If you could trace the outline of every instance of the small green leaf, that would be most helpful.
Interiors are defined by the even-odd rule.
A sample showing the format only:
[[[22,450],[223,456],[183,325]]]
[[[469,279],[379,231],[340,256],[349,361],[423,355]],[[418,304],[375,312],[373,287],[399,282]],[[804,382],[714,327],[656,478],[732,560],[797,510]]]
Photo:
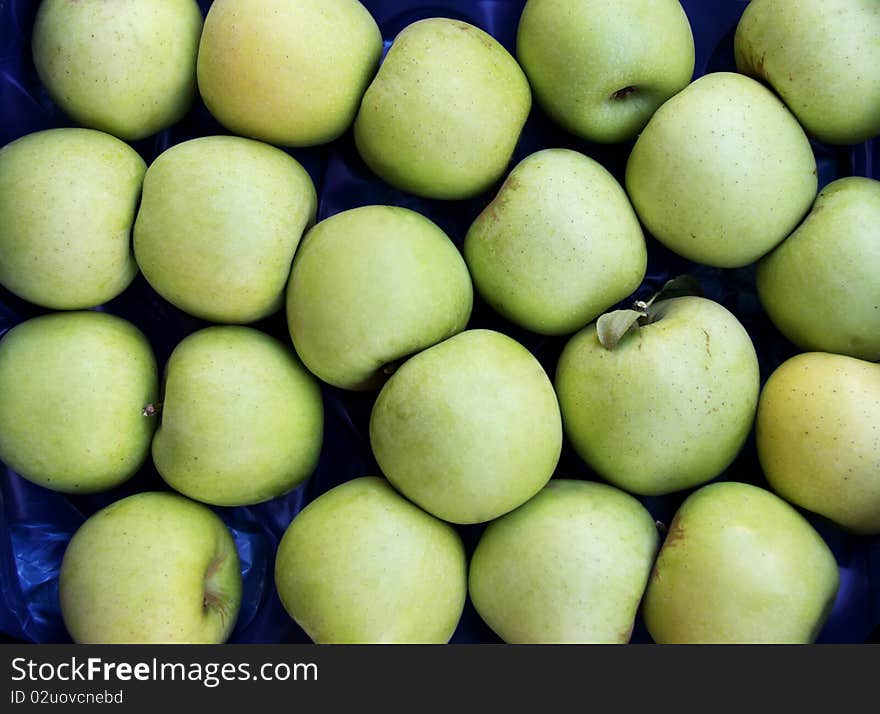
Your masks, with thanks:
[[[644,313],[637,310],[624,309],[610,312],[603,315],[597,320],[597,330],[598,338],[603,347],[609,350],[614,350],[621,338],[633,327],[637,325],[640,318],[644,317]]]
[[[702,288],[698,280],[694,277],[690,275],[680,275],[666,282],[662,288],[646,303],[649,306],[656,302],[682,296],[703,296]]]

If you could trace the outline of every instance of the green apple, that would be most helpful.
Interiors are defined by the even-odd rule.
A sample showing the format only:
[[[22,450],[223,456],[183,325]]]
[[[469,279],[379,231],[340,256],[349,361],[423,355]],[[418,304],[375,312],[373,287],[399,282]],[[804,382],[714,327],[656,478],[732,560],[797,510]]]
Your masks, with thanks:
[[[316,191],[309,175],[297,161],[280,149],[249,139],[230,136],[208,136],[188,141],[164,151],[148,168],[144,181],[142,203],[134,226],[134,250],[137,261],[148,282],[162,297],[194,316],[215,322],[248,323],[267,317],[282,306],[293,255],[305,229],[314,221],[317,203]]]
[[[815,158],[804,131],[779,99],[770,90],[754,80],[739,74],[720,72],[701,77],[664,104],[651,119],[632,150],[626,168],[626,188],[638,214],[648,231],[667,247],[687,259],[715,267],[732,268],[751,264],[779,244],[803,218],[815,197],[818,184]]]
[[[52,313],[28,320],[11,329],[0,342],[0,459],[23,477],[46,488],[69,493],[92,493],[107,490],[128,480],[147,459],[156,421],[143,412],[157,398],[158,378],[156,362],[147,338],[132,324],[116,316],[98,312]]]
[[[88,129],[62,128],[28,134],[0,148],[0,284],[23,299],[50,309],[67,310],[90,308],[108,301],[123,292],[137,273],[137,266],[131,253],[130,238],[146,166],[140,155],[123,142],[105,133]]]
[[[872,361],[880,361],[880,217],[880,181],[859,177],[847,177],[830,183],[820,192],[811,212],[794,233],[757,265],[757,291],[763,306],[774,323],[786,337],[804,350],[834,352]]]
[[[295,517],[279,543],[275,568],[275,583],[285,609],[315,643],[393,644],[402,643],[443,644],[450,640],[463,611],[467,587],[467,561],[461,538],[451,526],[422,511],[395,492],[383,478],[361,477],[344,483],[319,496]]]
[[[225,641],[234,628],[240,605],[242,586],[239,560],[233,538],[220,518],[205,506],[168,492],[145,492],[121,499],[94,514],[76,531],[65,552],[58,581],[62,616],[73,641],[88,644],[218,644]]]
[[[721,482],[702,487],[687,498],[674,517],[652,573],[643,601],[643,615],[649,632],[658,644],[718,644],[813,643],[830,612],[839,586],[839,574],[834,555],[818,533],[792,506],[768,491],[745,483]]]
[[[32,53],[37,72],[52,99],[78,124],[107,132],[126,140],[137,140],[153,135],[177,122],[188,112],[196,93],[196,57],[202,26],[202,13],[194,0],[43,0],[35,19],[32,40]]]
[[[185,495],[213,505],[238,506],[259,503],[287,493],[309,477],[317,464],[323,438],[323,405],[319,386],[288,348],[275,339],[253,328],[233,326],[214,326],[193,333],[176,346],[167,364],[160,424],[153,439],[152,452],[156,468],[168,484]]]
[[[365,94],[354,125],[354,135],[359,152],[369,167],[381,178],[396,188],[421,196],[442,199],[465,199],[488,190],[505,173],[532,105],[528,81],[514,58],[489,34],[465,22],[444,18],[430,18],[410,24],[396,37],[377,74]]]
[[[527,0],[519,24],[517,38],[517,57],[526,73],[537,101],[550,116],[568,131],[588,140],[605,143],[623,142],[632,138],[642,129],[659,106],[691,82],[695,60],[694,40],[688,19],[678,0]]]
[[[773,372],[762,390],[756,422],[756,443],[761,465],[772,488],[785,499],[799,506],[822,515],[854,533],[865,535],[880,535],[880,365],[841,355],[814,352],[800,354],[786,361]]]
[[[322,380],[340,388],[361,390],[379,387],[387,377],[388,366],[464,330],[472,310],[473,292],[470,277],[460,252],[441,229],[422,215],[404,208],[373,205],[345,211],[320,222],[306,234],[295,258],[287,292],[287,320],[292,341],[303,363]]]
[[[198,52],[197,76],[200,93],[211,114],[231,132],[283,146],[310,146],[329,142],[340,136],[352,123],[364,92],[379,62],[382,50],[382,36],[371,14],[356,0],[215,0],[208,11]]]
[[[543,490],[525,504],[490,524],[482,535],[472,557],[469,575],[469,594],[479,614],[502,639],[509,643],[593,643],[602,644],[627,643],[659,544],[658,533],[650,513],[632,496],[604,484],[553,478]]]
[[[525,502],[544,487],[554,471],[561,452],[562,432],[558,403],[550,381],[539,362],[525,347],[503,334],[488,330],[468,330],[437,344],[404,362],[382,389],[374,405],[369,424],[371,446],[380,469],[402,494],[430,513],[449,522],[464,524],[493,520]]]
[[[880,5],[874,0],[752,0],[746,8],[736,29],[734,48],[736,65],[740,72],[765,81],[778,93],[810,135],[830,144],[855,144],[880,134]]]
[[[606,316],[573,336],[560,355],[555,379],[565,431],[577,453],[601,476],[620,488],[642,495],[662,495],[706,483],[724,471],[743,447],[752,427],[760,389],[759,367],[755,349],[746,330],[728,310],[712,300],[690,296],[662,300],[651,305],[644,316],[615,345],[602,343]]]
[[[532,154],[515,167],[496,196],[471,225],[464,243],[464,253],[476,287],[484,299],[504,316],[531,331],[551,335],[568,334],[585,326],[602,312],[631,294],[644,278],[647,259],[644,235],[628,198],[616,179],[597,162],[577,152],[564,149],[548,149]]]

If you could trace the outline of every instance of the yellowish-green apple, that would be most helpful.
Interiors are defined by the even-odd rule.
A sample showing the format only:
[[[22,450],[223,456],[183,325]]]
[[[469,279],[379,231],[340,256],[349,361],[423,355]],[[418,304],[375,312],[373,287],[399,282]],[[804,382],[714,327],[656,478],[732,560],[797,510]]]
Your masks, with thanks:
[[[382,50],[382,36],[373,18],[358,0],[215,0],[208,11],[199,47],[197,70],[199,91],[208,109],[217,120],[232,132],[282,146],[310,146],[329,142],[340,136],[353,121],[361,99],[378,65]]]
[[[505,173],[531,107],[531,94],[528,81],[514,58],[491,35],[468,23],[446,18],[430,18],[410,24],[396,37],[377,74],[365,94],[354,125],[354,135],[359,152],[369,167],[381,178],[397,188],[421,196],[442,199],[465,199],[486,191]]]
[[[43,0],[35,20],[32,39],[32,53],[37,72],[52,99],[78,124],[107,132],[126,140],[138,140],[152,135],[174,124],[187,113],[196,94],[196,58],[202,26],[202,13],[194,0]]]
[[[340,388],[361,390],[377,388],[386,380],[388,366],[464,330],[472,309],[473,291],[468,270],[458,249],[434,222],[407,208],[375,205],[352,209],[323,220],[307,233],[295,257],[287,292],[286,314],[291,338],[303,363],[322,380]]]
[[[737,27],[734,44],[736,65],[739,71],[768,83],[782,98],[811,136],[829,144],[855,144],[880,134],[880,4],[873,0],[752,0],[746,8]]]
[[[278,546],[275,568],[275,580],[280,599],[289,614],[315,643],[382,644],[445,644],[452,636],[463,611],[467,587],[467,561],[462,541],[453,527],[431,516],[402,497],[381,477],[362,477],[344,483],[319,496],[294,518]]]
[[[131,252],[130,236],[146,167],[141,156],[125,143],[108,134],[90,129],[62,128],[42,131],[23,136],[0,149],[0,284],[23,299],[50,309],[67,310],[90,308],[108,301],[123,292],[137,273],[137,266]]]
[[[640,495],[662,495],[703,484],[721,474],[739,453],[752,428],[760,387],[758,359],[749,335],[734,315],[717,302],[691,295],[653,302],[643,317],[614,344],[605,344],[601,332],[610,313],[570,338],[559,359],[555,380],[565,431],[578,455],[598,474],[616,486]]]
[[[839,585],[839,571],[831,550],[808,521],[789,504],[763,488],[737,482],[721,482],[708,485],[691,494],[677,511],[657,559],[643,601],[643,615],[650,634],[660,644],[798,644],[814,642],[831,611]]]
[[[742,267],[756,261],[787,237],[810,208],[818,187],[816,163],[809,141],[795,118],[771,91],[750,77],[726,72],[706,74],[665,103],[653,116],[632,149],[626,168],[626,188],[638,214],[648,231],[667,247],[683,257],[710,266],[726,268]]]
[[[623,142],[632,138],[643,128],[657,108],[691,81],[695,60],[694,41],[689,21],[678,0],[528,0],[521,16],[517,37],[517,57],[526,73],[537,101],[552,118],[568,131],[588,140],[605,143]]]
[[[470,226],[464,244],[464,254],[478,291],[487,302],[508,319],[532,331],[550,335],[569,334],[581,328],[634,291],[644,278],[647,260],[645,241],[639,222],[625,193],[614,177],[597,162],[577,152],[565,149],[547,149],[530,155],[514,168],[495,197]]]
[[[798,354],[777,367],[766,383],[760,398],[756,423],[756,443],[761,465],[772,488],[781,496],[792,503],[826,517],[849,531],[863,535],[880,535],[880,365],[845,356],[818,352]]]
[[[880,181],[861,177],[848,177],[831,182],[820,192],[811,212],[791,236],[758,263],[756,278],[758,295],[768,315],[784,335],[803,350],[839,353],[870,361],[880,361]]]
[[[160,423],[153,439],[152,454],[157,469],[168,484],[190,498],[214,505],[239,506],[263,502],[289,492],[311,475],[317,463],[323,439],[323,405],[319,385],[287,346],[259,330],[237,326],[214,326],[195,332],[178,344],[167,363]]]
[[[134,229],[134,252],[141,270],[152,287],[164,298],[186,312],[203,319],[225,323],[249,323],[266,317],[281,308],[294,253],[304,231],[315,221],[317,198],[311,178],[299,163],[283,151],[261,142],[234,136],[208,136],[181,143],[163,152],[150,166],[144,179],[143,196]]]
[[[550,381],[537,359],[522,345],[500,332],[479,329],[464,331],[408,359],[384,385],[374,405],[369,426],[371,445],[378,465],[390,482],[406,497],[435,516],[454,523],[469,524],[490,521],[524,503],[544,487],[552,475],[561,452],[562,432],[558,403]]]
[[[93,493],[113,488],[130,478],[147,459],[156,421],[144,413],[145,407],[157,399],[158,379],[156,361],[146,337],[131,323],[110,314],[95,312],[67,312],[36,317],[14,327],[0,340],[0,459],[25,478],[47,488],[68,493]]]
[[[635,618],[660,543],[653,517],[634,497],[605,484],[554,478],[530,501],[488,525],[474,551],[469,570],[469,594],[479,614],[505,642],[519,644],[587,643],[608,644],[629,642]]]
[[[76,531],[64,554],[59,579],[60,604],[64,622],[74,642],[86,644],[217,644],[225,642],[235,625],[240,605],[242,586],[239,559],[232,536],[220,518],[207,507],[170,492],[144,492],[119,500],[94,514]]]

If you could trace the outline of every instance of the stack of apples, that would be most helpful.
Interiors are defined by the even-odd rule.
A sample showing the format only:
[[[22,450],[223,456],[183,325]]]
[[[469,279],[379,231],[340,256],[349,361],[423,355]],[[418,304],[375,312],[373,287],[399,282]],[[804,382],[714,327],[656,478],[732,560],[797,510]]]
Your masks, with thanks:
[[[225,642],[235,627],[243,592],[239,557],[223,509],[284,498],[314,474],[324,444],[326,391],[371,394],[368,436],[377,469],[322,493],[294,517],[278,546],[273,580],[286,610],[314,642],[445,643],[455,632],[467,599],[497,636],[510,643],[628,643],[639,612],[655,642],[811,642],[817,637],[839,593],[839,566],[811,520],[822,518],[859,538],[880,534],[880,181],[851,175],[819,188],[815,145],[856,145],[880,134],[880,4],[873,0],[751,0],[733,37],[736,70],[695,76],[695,46],[689,18],[677,0],[527,0],[513,49],[461,19],[430,17],[405,26],[383,56],[383,35],[366,7],[355,0],[215,0],[204,18],[195,0],[43,0],[32,31],[33,62],[46,92],[76,125],[30,133],[0,149],[0,285],[46,312],[10,329],[0,342],[0,459],[26,480],[70,495],[106,492],[128,482],[150,459],[168,487],[124,497],[89,517],[69,542],[60,571],[60,610],[75,642]],[[480,205],[466,235],[452,237],[430,218],[401,205],[366,205],[326,216],[313,178],[290,152],[349,137],[368,170],[403,196]],[[764,376],[749,331],[686,275],[645,296],[646,276],[657,242],[692,265],[724,270],[753,266],[760,303],[775,326],[801,352]],[[162,368],[142,330],[101,307],[128,289],[138,271],[171,306],[211,324],[183,338]],[[224,131],[173,144],[147,165],[133,145],[183,120],[198,97]],[[511,165],[528,118],[538,107],[585,149],[544,148]],[[753,434],[762,471],[747,483],[727,479],[727,471]],[[538,334],[561,347],[553,375],[513,334]],[[629,152],[623,182],[587,154],[600,143]],[[669,525],[654,523],[645,497],[669,495],[682,501]],[[566,443],[589,469],[593,480],[576,479],[559,464]],[[514,329],[503,332],[474,324],[477,299]],[[290,335],[282,341],[254,324],[282,312]],[[483,524],[475,550],[465,549],[459,526]]]

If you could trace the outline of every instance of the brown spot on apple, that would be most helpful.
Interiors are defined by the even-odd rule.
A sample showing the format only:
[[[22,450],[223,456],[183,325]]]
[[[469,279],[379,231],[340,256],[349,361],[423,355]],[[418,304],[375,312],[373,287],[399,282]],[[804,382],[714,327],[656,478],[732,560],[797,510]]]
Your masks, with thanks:
[[[663,546],[664,548],[673,546],[684,539],[685,533],[678,516],[675,516],[671,523],[665,540]]]
[[[505,181],[492,201],[488,204],[484,210],[485,214],[494,221],[498,222],[498,212],[510,199],[509,193],[516,190],[520,183],[519,179],[515,176],[511,175]]]

